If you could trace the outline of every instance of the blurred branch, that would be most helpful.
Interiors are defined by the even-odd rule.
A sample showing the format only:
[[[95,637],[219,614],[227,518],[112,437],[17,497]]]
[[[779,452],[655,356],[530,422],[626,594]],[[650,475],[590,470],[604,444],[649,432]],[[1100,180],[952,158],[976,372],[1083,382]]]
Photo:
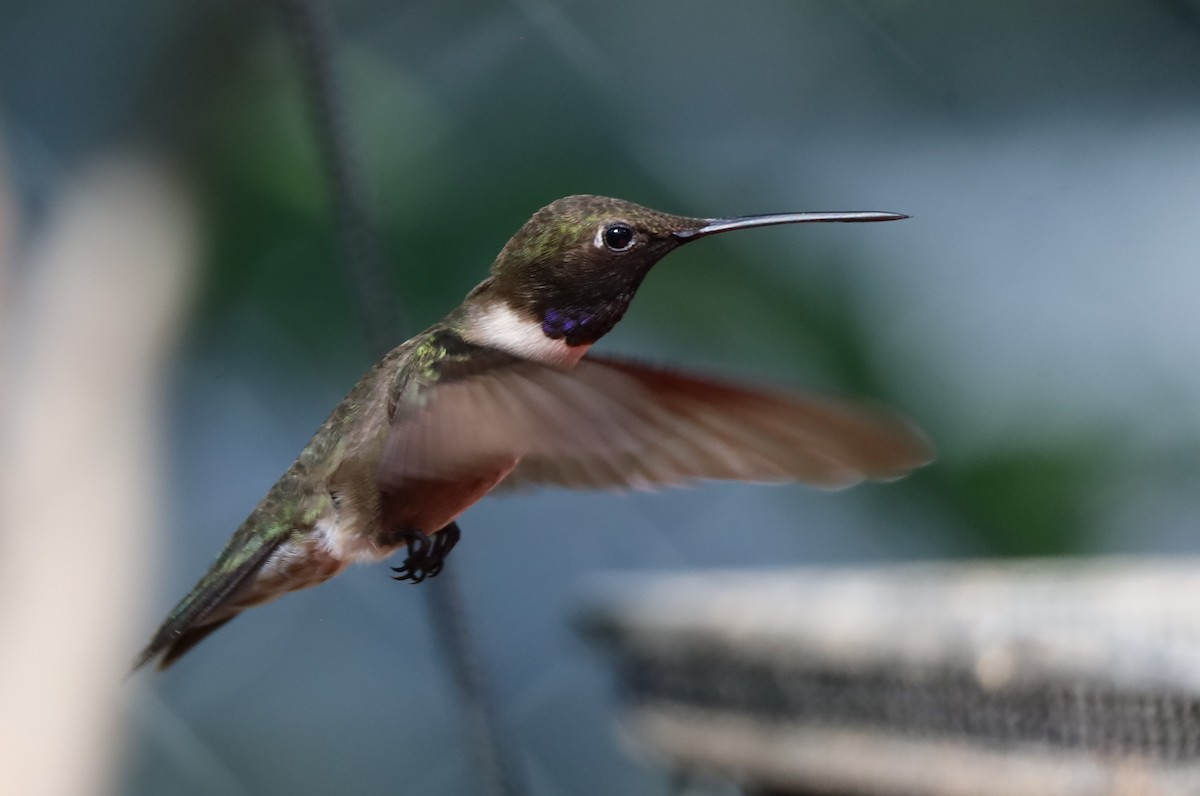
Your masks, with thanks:
[[[119,696],[152,555],[158,489],[157,425],[162,368],[180,315],[194,245],[190,213],[176,189],[159,171],[143,163],[125,162],[96,168],[71,189],[34,250],[16,326],[20,347],[3,373],[9,396],[0,427],[0,635],[6,653],[0,660],[0,748],[6,749],[6,766],[0,769],[0,793],[77,794],[96,792],[109,782]]]
[[[381,356],[399,342],[402,323],[393,292],[389,286],[363,171],[355,156],[339,91],[332,51],[331,24],[319,7],[307,0],[278,0],[282,17],[288,28],[303,74],[303,83],[322,162],[327,175],[335,217],[342,264],[348,275],[362,323],[374,356]]]
[[[318,6],[308,0],[279,0],[280,10],[288,26],[302,67],[313,120],[334,199],[343,264],[354,286],[359,310],[374,356],[382,356],[399,341],[399,322],[385,273],[360,166],[353,154],[335,73],[331,25]],[[461,589],[452,569],[448,569],[426,587],[428,618],[434,629],[442,657],[463,702],[472,735],[472,749],[479,764],[487,792],[501,796],[522,792],[498,727],[498,722],[471,637]]]

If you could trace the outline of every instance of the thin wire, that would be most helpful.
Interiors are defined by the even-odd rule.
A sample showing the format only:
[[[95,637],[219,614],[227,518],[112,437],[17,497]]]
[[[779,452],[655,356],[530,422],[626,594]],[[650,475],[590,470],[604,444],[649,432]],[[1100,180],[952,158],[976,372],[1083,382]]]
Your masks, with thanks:
[[[332,52],[332,26],[319,5],[306,0],[277,0],[302,72],[304,89],[319,150],[319,157],[327,176],[335,216],[340,258],[349,279],[362,325],[374,356],[381,357],[400,341],[401,317],[388,279],[363,171],[351,145]]]
[[[334,205],[341,258],[353,288],[360,317],[375,356],[381,356],[399,341],[400,319],[388,281],[361,167],[354,157],[334,69],[332,25],[317,5],[308,0],[278,0],[280,11],[289,32],[301,66],[308,103]],[[510,756],[501,742],[496,713],[475,648],[472,642],[461,589],[453,569],[448,568],[424,587],[429,620],[435,631],[440,653],[464,704],[485,791],[496,796],[513,796],[523,792]]]
[[[498,730],[497,711],[484,678],[484,672],[471,639],[462,589],[455,570],[447,566],[438,576],[425,584],[429,613],[440,649],[463,701],[479,767],[489,793],[495,796],[514,796],[527,791],[521,785],[514,756],[502,745]]]

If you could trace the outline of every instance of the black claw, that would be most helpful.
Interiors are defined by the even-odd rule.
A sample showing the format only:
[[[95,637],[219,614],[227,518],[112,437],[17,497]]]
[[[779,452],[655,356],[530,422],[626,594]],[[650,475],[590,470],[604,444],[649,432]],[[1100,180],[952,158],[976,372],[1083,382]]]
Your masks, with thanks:
[[[404,541],[407,545],[408,553],[402,566],[390,568],[397,574],[392,578],[398,581],[408,581],[415,584],[437,575],[442,571],[446,557],[460,539],[461,533],[455,523],[450,523],[432,538],[421,530],[405,529],[397,532],[397,541]]]

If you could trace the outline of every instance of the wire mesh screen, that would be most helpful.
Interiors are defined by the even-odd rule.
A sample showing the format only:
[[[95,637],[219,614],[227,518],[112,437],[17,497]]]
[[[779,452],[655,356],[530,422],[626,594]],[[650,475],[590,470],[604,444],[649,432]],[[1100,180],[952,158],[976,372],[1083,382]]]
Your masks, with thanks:
[[[583,627],[613,653],[631,735],[678,767],[719,773],[777,792],[968,794],[1185,794],[1200,789],[1200,629],[1194,609],[1200,590],[1200,570],[1195,562],[1116,561],[904,566],[885,569],[722,574],[618,582],[601,591],[584,614]]]

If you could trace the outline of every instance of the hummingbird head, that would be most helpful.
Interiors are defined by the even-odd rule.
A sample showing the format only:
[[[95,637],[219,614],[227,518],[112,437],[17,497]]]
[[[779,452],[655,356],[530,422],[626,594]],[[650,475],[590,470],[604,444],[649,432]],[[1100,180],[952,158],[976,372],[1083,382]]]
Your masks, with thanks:
[[[519,314],[527,314],[537,320],[547,338],[560,339],[572,347],[593,344],[620,320],[647,272],[661,258],[684,242],[673,235],[676,231],[699,228],[705,221],[664,214],[626,201],[597,196],[570,196],[556,201],[536,212],[508,242],[491,268],[491,286]]]
[[[592,344],[610,331],[622,317],[646,274],[660,259],[684,243],[715,233],[750,227],[814,221],[873,221],[906,218],[893,213],[793,213],[722,219],[691,218],[663,213],[621,199],[577,194],[560,199],[538,210],[507,243],[494,263],[489,277],[474,290],[468,300],[476,306],[473,335],[527,356],[573,362]]]

